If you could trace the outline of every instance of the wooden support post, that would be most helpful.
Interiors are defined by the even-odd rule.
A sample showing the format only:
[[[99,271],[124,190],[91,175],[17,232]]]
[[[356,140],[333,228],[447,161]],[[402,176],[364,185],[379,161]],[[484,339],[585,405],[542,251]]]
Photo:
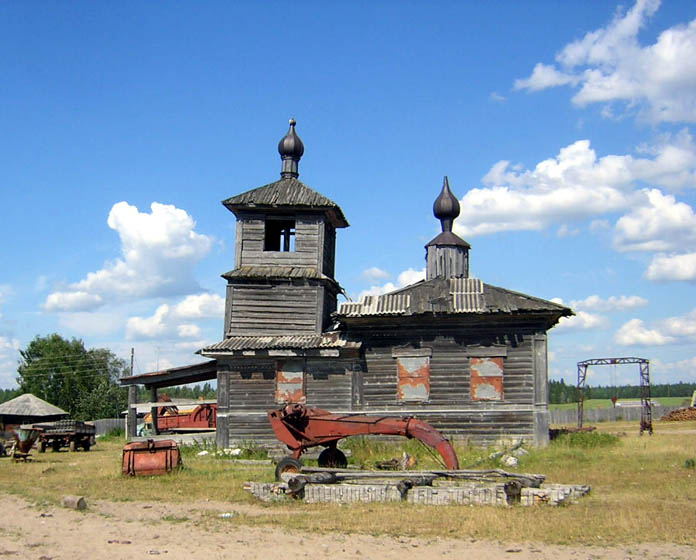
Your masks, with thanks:
[[[159,435],[158,426],[158,407],[151,407],[152,425],[152,435]],[[150,399],[152,403],[158,402],[158,392],[157,387],[151,386],[150,389]]]
[[[136,437],[137,433],[137,410],[135,405],[137,404],[137,385],[129,385],[128,390],[128,399],[127,422],[127,438],[130,440]]]

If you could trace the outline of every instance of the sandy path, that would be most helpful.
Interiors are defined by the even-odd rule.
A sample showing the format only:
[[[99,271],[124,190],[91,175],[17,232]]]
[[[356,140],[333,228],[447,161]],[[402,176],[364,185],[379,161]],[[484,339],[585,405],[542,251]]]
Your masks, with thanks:
[[[275,528],[244,527],[236,523],[235,518],[220,520],[218,515],[232,510],[250,515],[264,515],[264,508],[208,502],[198,502],[191,504],[145,504],[102,502],[90,503],[86,513],[58,507],[40,509],[17,497],[0,494],[0,509],[3,513],[0,529],[0,559],[55,560],[133,560],[157,557],[170,560],[219,559],[329,558],[334,559],[373,558],[383,560],[428,559],[444,558],[461,559],[498,559],[534,560],[647,559],[696,559],[696,548],[677,545],[638,545],[615,548],[575,547],[501,543],[470,540],[397,538],[339,534],[323,535],[291,533]]]

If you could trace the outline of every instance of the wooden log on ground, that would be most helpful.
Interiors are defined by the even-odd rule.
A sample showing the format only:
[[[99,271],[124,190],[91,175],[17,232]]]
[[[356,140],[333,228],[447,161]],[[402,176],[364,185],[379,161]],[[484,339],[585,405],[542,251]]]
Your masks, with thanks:
[[[340,480],[382,479],[395,478],[403,479],[418,476],[423,476],[447,478],[485,482],[499,482],[501,478],[518,480],[523,487],[539,488],[547,476],[540,474],[533,474],[508,472],[501,469],[477,470],[452,470],[404,471],[360,471],[345,469],[336,469],[316,467],[302,467],[302,474],[325,473],[332,473]]]
[[[84,497],[80,496],[64,496],[62,500],[62,505],[65,507],[77,510],[85,510],[87,507],[87,503]]]

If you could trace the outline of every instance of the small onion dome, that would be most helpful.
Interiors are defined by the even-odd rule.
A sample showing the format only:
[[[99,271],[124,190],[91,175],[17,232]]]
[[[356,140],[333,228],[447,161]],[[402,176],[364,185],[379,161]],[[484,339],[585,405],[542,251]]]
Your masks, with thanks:
[[[289,122],[290,127],[286,135],[280,141],[278,145],[278,151],[282,160],[282,164],[281,177],[299,177],[298,164],[304,152],[304,146],[301,140],[295,131],[296,122],[292,117]]]
[[[445,176],[443,182],[442,190],[433,205],[433,210],[435,217],[441,221],[443,232],[451,232],[453,223],[460,213],[460,207],[459,202],[450,189],[448,178],[449,177]]]

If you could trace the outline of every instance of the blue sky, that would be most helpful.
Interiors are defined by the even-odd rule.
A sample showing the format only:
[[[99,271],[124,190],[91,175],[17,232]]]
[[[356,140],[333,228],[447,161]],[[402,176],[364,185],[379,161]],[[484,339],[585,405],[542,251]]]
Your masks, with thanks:
[[[89,347],[108,347],[125,359],[134,347],[137,373],[194,362],[194,350],[221,338],[225,271],[233,269],[235,218],[219,201],[276,179],[281,169],[276,147],[292,115],[305,146],[299,179],[339,203],[352,226],[339,232],[337,278],[352,297],[385,291],[419,279],[424,267],[424,245],[440,230],[431,209],[446,174],[463,210],[454,230],[471,244],[471,273],[485,282],[571,305],[578,315],[550,331],[550,376],[575,382],[577,361],[596,357],[635,356],[650,358],[653,382],[696,381],[696,2],[647,0],[621,6],[606,2],[280,2],[4,3],[0,9],[0,235],[3,267],[0,276],[0,387],[14,387],[18,353],[34,336],[54,333],[82,338]],[[589,384],[638,383],[638,368],[590,370]]]

